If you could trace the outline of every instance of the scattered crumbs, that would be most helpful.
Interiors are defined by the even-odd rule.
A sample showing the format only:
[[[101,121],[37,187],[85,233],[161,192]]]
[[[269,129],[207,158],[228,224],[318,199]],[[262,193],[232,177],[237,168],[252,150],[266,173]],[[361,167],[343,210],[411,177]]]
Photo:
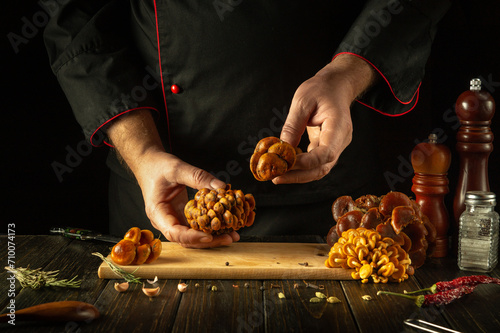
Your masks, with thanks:
[[[230,265],[229,262],[225,262],[225,265],[228,266]]]
[[[301,263],[297,263],[300,265],[307,267],[309,265],[308,262],[305,262]]]
[[[299,284],[298,283],[294,283],[293,287],[294,289],[298,289],[299,288]]]
[[[250,286],[250,285],[247,281],[244,285],[245,288],[249,288]]]
[[[196,288],[199,288],[200,286],[199,282],[198,284],[197,282],[195,285]]]
[[[326,295],[321,292],[316,292],[315,294],[317,298],[324,299],[328,298],[327,297]]]
[[[211,287],[211,291],[214,292],[218,290],[216,286],[215,285]]]
[[[319,289],[319,287],[317,285],[310,283],[305,282],[307,288]]]
[[[327,302],[330,303],[334,304],[337,303],[341,303],[340,299],[338,299],[338,298],[334,296],[331,296],[327,298]]]
[[[262,291],[266,290],[265,289],[265,287],[264,286],[260,286],[259,290],[260,289]]]

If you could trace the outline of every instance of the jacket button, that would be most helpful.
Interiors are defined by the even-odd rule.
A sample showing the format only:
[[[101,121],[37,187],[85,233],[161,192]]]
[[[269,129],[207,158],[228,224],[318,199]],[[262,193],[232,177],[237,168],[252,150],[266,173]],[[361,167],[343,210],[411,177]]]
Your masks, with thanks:
[[[172,93],[175,94],[176,94],[180,93],[180,89],[181,90],[179,86],[175,84],[172,84],[170,88]]]

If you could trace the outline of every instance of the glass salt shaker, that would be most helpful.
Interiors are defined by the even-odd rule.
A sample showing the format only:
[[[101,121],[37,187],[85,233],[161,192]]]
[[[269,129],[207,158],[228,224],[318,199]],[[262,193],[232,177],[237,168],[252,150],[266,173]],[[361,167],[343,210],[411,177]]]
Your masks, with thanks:
[[[458,265],[461,270],[465,270],[483,272],[489,272],[493,270],[497,264],[498,258],[499,226],[499,214],[494,211],[496,203],[496,197],[494,193],[485,191],[468,191],[465,195],[465,211],[461,214],[459,222],[458,261]]]

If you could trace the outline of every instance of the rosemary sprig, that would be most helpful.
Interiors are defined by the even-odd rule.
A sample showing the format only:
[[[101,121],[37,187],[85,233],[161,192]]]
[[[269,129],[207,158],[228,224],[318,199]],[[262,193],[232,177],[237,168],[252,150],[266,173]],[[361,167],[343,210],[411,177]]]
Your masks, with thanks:
[[[131,273],[129,273],[117,266],[111,261],[109,260],[101,254],[97,252],[91,254],[97,256],[100,258],[106,263],[107,263],[111,270],[126,281],[130,283],[139,283],[137,284],[143,283],[140,281],[140,277],[136,277],[136,276],[132,274],[136,272],[138,268]]]
[[[14,275],[19,282],[23,289],[24,288],[39,289],[43,287],[48,287],[53,286],[57,287],[78,288],[80,287],[82,280],[76,280],[77,276],[76,276],[69,280],[65,279],[57,279],[58,271],[59,270],[46,272],[41,270],[40,268],[36,269],[32,269],[19,267],[14,269],[9,267],[5,267],[6,270],[14,274]]]

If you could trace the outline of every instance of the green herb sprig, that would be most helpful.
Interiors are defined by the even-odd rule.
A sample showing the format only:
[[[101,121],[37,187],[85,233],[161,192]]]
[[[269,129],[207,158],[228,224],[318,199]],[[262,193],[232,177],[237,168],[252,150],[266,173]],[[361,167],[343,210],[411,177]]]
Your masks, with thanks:
[[[100,258],[106,263],[107,263],[111,270],[126,281],[130,283],[138,283],[138,284],[142,283],[140,280],[141,278],[134,275],[138,268],[131,273],[129,273],[117,266],[111,261],[102,255],[101,253],[96,252],[91,254],[94,255]]]
[[[55,287],[78,288],[81,286],[81,280],[76,280],[77,276],[76,276],[69,280],[67,279],[56,279],[59,272],[59,270],[46,272],[41,270],[40,268],[36,269],[25,268],[19,267],[17,268],[5,267],[6,270],[14,274],[15,277],[19,282],[22,288],[39,289],[43,287]]]

